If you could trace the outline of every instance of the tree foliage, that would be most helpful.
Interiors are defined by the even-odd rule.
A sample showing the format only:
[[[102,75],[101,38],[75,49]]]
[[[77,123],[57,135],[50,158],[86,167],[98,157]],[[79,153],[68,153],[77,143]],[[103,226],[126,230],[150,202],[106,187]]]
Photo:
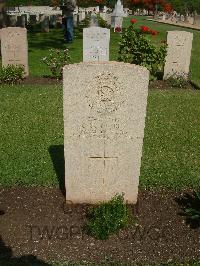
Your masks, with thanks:
[[[187,12],[191,13],[196,11],[196,12],[200,13],[200,0],[124,0],[122,1],[125,7],[128,7],[132,9],[143,8],[154,11],[157,9],[159,10],[163,10],[166,12],[171,12],[172,7],[178,12],[183,14]],[[7,6],[33,5],[52,5],[52,6],[61,4],[63,0],[7,0],[6,2]],[[77,0],[78,7],[79,6],[87,7],[90,6],[96,6],[98,5],[103,6],[105,5],[109,7],[113,7],[117,1],[118,0]]]
[[[172,10],[173,9],[182,14],[184,14],[187,12],[191,13],[196,11],[196,12],[200,13],[200,0],[126,0],[126,5],[129,5],[132,9],[143,8],[144,8],[148,10],[155,11],[156,9],[165,11],[166,12],[171,12]]]

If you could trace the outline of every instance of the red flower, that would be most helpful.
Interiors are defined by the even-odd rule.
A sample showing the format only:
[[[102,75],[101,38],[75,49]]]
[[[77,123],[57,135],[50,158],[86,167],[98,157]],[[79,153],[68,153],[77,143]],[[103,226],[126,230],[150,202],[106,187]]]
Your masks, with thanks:
[[[137,20],[136,19],[132,19],[129,21],[133,24],[137,23]]]
[[[117,33],[121,32],[121,27],[117,26],[115,29],[115,32],[119,32]]]
[[[150,30],[150,33],[155,36],[156,35],[159,33],[155,30]]]
[[[148,33],[150,29],[148,28],[150,27],[145,26],[141,26],[141,31],[144,33]]]

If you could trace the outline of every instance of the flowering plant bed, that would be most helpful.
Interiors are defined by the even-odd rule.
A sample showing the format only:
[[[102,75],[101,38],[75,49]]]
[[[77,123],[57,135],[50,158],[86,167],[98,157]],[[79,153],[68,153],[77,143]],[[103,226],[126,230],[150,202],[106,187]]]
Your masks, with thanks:
[[[156,79],[162,75],[167,51],[167,47],[166,43],[161,42],[159,47],[155,46],[150,40],[146,38],[145,34],[150,34],[154,36],[158,34],[158,31],[151,29],[147,26],[142,26],[138,30],[134,25],[138,22],[134,19],[131,19],[131,25],[123,32],[122,37],[120,42],[119,53],[119,61],[123,61],[125,62],[143,66],[149,70],[151,75],[151,79]]]

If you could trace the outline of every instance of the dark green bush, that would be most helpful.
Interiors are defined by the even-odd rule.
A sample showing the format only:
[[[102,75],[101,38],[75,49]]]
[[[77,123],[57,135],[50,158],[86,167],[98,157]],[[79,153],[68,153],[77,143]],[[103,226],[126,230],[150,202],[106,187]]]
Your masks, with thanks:
[[[116,233],[121,229],[127,226],[129,221],[129,211],[124,202],[124,198],[123,195],[116,195],[116,196],[112,198],[109,202],[104,202],[94,207],[89,210],[89,216],[88,214],[89,221],[87,225],[86,226],[87,232],[96,238],[101,240],[105,240],[108,239],[109,235]]]
[[[8,66],[0,68],[0,83],[4,83],[13,84],[19,82],[21,80],[23,80],[25,72],[24,70],[24,66],[20,65],[8,65]]]
[[[118,60],[121,61],[142,66],[146,67],[150,72],[151,76],[155,79],[159,76],[160,72],[163,72],[165,60],[167,49],[166,50],[167,46],[166,44],[161,44],[161,46],[157,47],[153,44],[152,44],[150,40],[146,38],[144,33],[140,30],[135,29],[133,24],[131,25],[123,32],[120,43]]]
[[[84,31],[83,30],[83,28],[85,28],[89,27],[90,23],[91,16],[90,15],[86,15],[85,19],[80,22],[79,22],[77,27],[80,32]]]
[[[110,29],[108,28],[110,28],[110,24],[109,26],[108,23],[99,15],[101,14],[97,14],[98,23],[99,27],[106,28]]]

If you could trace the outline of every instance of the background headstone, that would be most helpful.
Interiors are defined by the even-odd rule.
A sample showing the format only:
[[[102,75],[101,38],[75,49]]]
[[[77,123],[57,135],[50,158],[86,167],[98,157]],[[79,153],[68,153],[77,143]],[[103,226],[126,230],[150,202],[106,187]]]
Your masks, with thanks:
[[[99,23],[98,24],[98,19],[96,14],[94,13],[91,14],[90,23],[90,27],[92,27],[96,26],[97,27]]]
[[[113,21],[114,27],[114,32],[117,27],[121,29],[122,32],[123,18],[124,17],[111,17],[115,20]]]
[[[187,78],[189,73],[190,62],[192,46],[193,37],[193,33],[182,31],[169,31],[168,33],[167,40],[168,48],[165,65],[164,70],[164,79],[166,79],[171,76],[181,76],[185,78]]]
[[[194,17],[190,16],[188,18],[188,23],[192,25],[194,25]]]
[[[6,66],[10,64],[19,65],[23,65],[25,68],[26,75],[28,75],[29,71],[28,66],[28,48],[27,35],[27,31],[25,28],[15,27],[8,27],[1,30],[1,44],[2,64],[4,66]]]
[[[111,25],[111,14],[106,13],[106,15],[105,19],[108,25]]]
[[[112,17],[111,20],[111,27],[116,28],[114,27],[118,27],[122,28],[123,18],[124,17],[126,16],[123,9],[123,6],[120,0],[118,0],[116,4],[112,14],[111,17]]]
[[[9,15],[8,18],[9,23],[8,21],[8,23],[10,27],[16,27],[17,21],[17,15]]]
[[[49,17],[45,15],[44,14],[42,18],[40,18],[41,20],[41,24],[42,32],[48,33],[49,31]]]
[[[64,71],[64,139],[65,169],[66,199],[75,203],[93,203],[110,200],[117,193],[125,193],[124,198],[130,203],[135,203],[137,199],[140,170],[145,122],[149,77],[149,73],[147,69],[136,65],[114,62],[108,62],[106,63],[82,63],[65,66]]]
[[[49,23],[50,27],[55,28],[56,28],[56,15],[52,15],[51,14]]]
[[[30,14],[29,20],[30,24],[36,25],[35,24],[37,23],[37,19],[36,15]]]
[[[77,27],[78,23],[78,14],[74,14],[73,17],[73,23],[74,27]]]
[[[84,62],[93,61],[109,61],[109,50],[110,34],[110,30],[105,28],[95,27],[92,27],[88,28],[84,28],[83,31],[83,60]]]
[[[200,15],[195,15],[194,18],[194,25],[200,26]]]
[[[20,15],[22,16],[17,16],[17,27],[25,27],[26,25],[26,15]]]

